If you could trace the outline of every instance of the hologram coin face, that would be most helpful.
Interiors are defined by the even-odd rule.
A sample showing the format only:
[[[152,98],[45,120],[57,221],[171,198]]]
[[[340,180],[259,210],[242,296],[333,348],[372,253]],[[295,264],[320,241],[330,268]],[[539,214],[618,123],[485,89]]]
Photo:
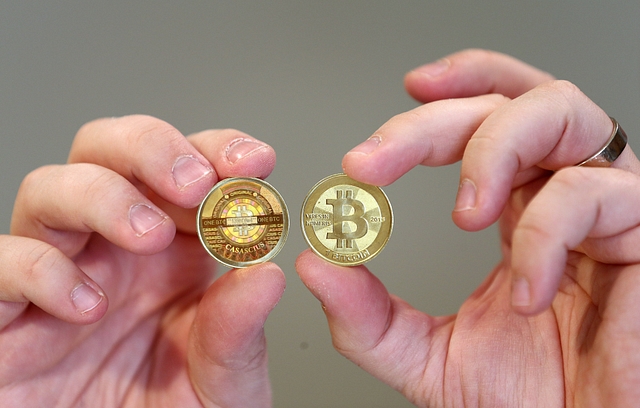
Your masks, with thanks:
[[[314,186],[305,199],[301,214],[301,222],[304,237],[313,251],[321,257],[335,264],[346,266],[353,266],[365,263],[379,254],[388,241],[393,227],[393,218],[392,209],[386,194],[378,187],[358,182],[343,174],[335,174],[324,179]]]
[[[225,265],[236,268],[241,268],[265,262],[273,258],[283,247],[288,234],[289,224],[287,207],[281,195],[267,182],[254,178],[228,178],[216,184],[203,201],[198,211],[197,220],[198,234],[203,245],[212,257]]]

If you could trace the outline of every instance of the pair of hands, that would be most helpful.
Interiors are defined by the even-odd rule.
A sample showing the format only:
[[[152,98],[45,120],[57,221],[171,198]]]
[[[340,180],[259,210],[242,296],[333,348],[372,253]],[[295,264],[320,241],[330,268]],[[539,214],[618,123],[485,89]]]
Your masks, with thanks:
[[[390,184],[416,165],[439,166],[462,160],[460,188],[453,213],[454,223],[466,230],[479,230],[500,219],[503,259],[454,316],[434,317],[421,312],[386,291],[382,283],[362,265],[346,271],[304,251],[295,264],[301,279],[324,306],[336,350],[421,406],[623,406],[637,403],[640,354],[636,352],[640,331],[636,312],[640,307],[640,228],[640,163],[628,147],[610,169],[569,167],[596,152],[608,138],[613,126],[606,114],[572,85],[505,55],[470,49],[412,71],[404,78],[407,91],[424,105],[390,119],[372,137],[345,155],[342,167],[354,179],[376,185]],[[93,121],[80,129],[71,149],[68,165],[40,167],[24,180],[16,201],[10,236],[0,236],[0,399],[10,406],[269,406],[271,401],[263,323],[284,292],[285,276],[272,262],[229,272],[214,281],[215,265],[195,236],[195,208],[218,179],[234,176],[267,177],[275,164],[275,152],[266,144],[235,130],[212,130],[185,137],[168,124],[150,117],[133,116]]]

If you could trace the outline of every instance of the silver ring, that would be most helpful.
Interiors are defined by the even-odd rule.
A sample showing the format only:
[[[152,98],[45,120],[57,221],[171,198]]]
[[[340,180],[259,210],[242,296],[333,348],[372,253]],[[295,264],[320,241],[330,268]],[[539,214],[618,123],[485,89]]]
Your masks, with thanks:
[[[609,167],[619,156],[627,145],[627,135],[615,119],[611,117],[614,127],[612,134],[606,144],[594,155],[576,165],[577,166],[594,167]]]

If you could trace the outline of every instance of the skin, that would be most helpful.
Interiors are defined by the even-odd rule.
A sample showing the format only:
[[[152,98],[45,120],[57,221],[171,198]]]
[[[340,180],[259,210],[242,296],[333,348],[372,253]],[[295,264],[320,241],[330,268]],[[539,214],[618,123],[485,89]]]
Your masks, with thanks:
[[[410,72],[404,79],[408,93],[425,104],[388,120],[372,137],[344,155],[343,168],[354,179],[376,185],[389,185],[416,165],[439,166],[462,160],[459,192],[451,217],[460,228],[474,232],[499,220],[503,259],[454,315],[438,317],[417,310],[389,292],[365,266],[346,269],[323,261],[307,250],[297,260],[298,275],[323,305],[335,347],[341,354],[403,394],[417,406],[434,407],[614,407],[638,406],[640,374],[640,321],[636,318],[640,305],[640,228],[640,164],[629,146],[609,169],[572,167],[603,147],[614,128],[609,117],[574,86],[508,56],[481,50],[465,50]]]
[[[216,264],[204,250],[195,234],[195,208],[218,179],[234,176],[267,177],[275,164],[275,153],[270,146],[235,130],[206,131],[186,138],[169,124],[145,115],[93,121],[82,127],[76,136],[66,165],[41,167],[26,177],[17,195],[10,236],[0,236],[0,398],[6,406],[152,406],[259,407],[272,405],[263,324],[282,295],[286,284],[281,269],[270,263],[228,272],[214,281]]]

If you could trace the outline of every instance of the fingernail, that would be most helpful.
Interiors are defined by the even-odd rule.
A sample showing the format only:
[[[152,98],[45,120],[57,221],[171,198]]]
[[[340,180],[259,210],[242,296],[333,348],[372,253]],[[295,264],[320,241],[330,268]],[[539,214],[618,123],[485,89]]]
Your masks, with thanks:
[[[475,183],[468,179],[464,179],[461,183],[459,187],[457,195],[455,204],[454,211],[458,212],[470,210],[474,209],[476,206],[476,197],[477,193]]]
[[[186,155],[178,158],[175,163],[172,169],[173,179],[180,190],[200,180],[212,172],[212,169],[202,164],[193,156]]]
[[[249,139],[240,138],[233,141],[229,144],[226,150],[226,154],[227,158],[230,163],[234,163],[256,151],[268,147],[265,144]]]
[[[100,294],[86,283],[81,283],[72,290],[71,294],[71,298],[74,305],[80,314],[84,314],[94,309],[103,301],[104,297],[102,294]]]
[[[166,220],[166,216],[163,215],[149,206],[144,204],[137,204],[132,206],[129,213],[129,217],[130,223],[137,236],[142,236],[162,224]]]
[[[445,72],[450,68],[451,64],[449,60],[444,58],[437,61],[420,67],[413,71],[430,77],[436,77],[441,75]]]
[[[379,146],[381,142],[381,138],[378,136],[372,136],[364,142],[357,146],[352,149],[349,153],[359,153],[367,155],[371,153]]]
[[[513,281],[512,286],[512,291],[511,300],[512,306],[529,306],[531,303],[531,298],[530,287],[528,281],[523,277],[518,277]]]

